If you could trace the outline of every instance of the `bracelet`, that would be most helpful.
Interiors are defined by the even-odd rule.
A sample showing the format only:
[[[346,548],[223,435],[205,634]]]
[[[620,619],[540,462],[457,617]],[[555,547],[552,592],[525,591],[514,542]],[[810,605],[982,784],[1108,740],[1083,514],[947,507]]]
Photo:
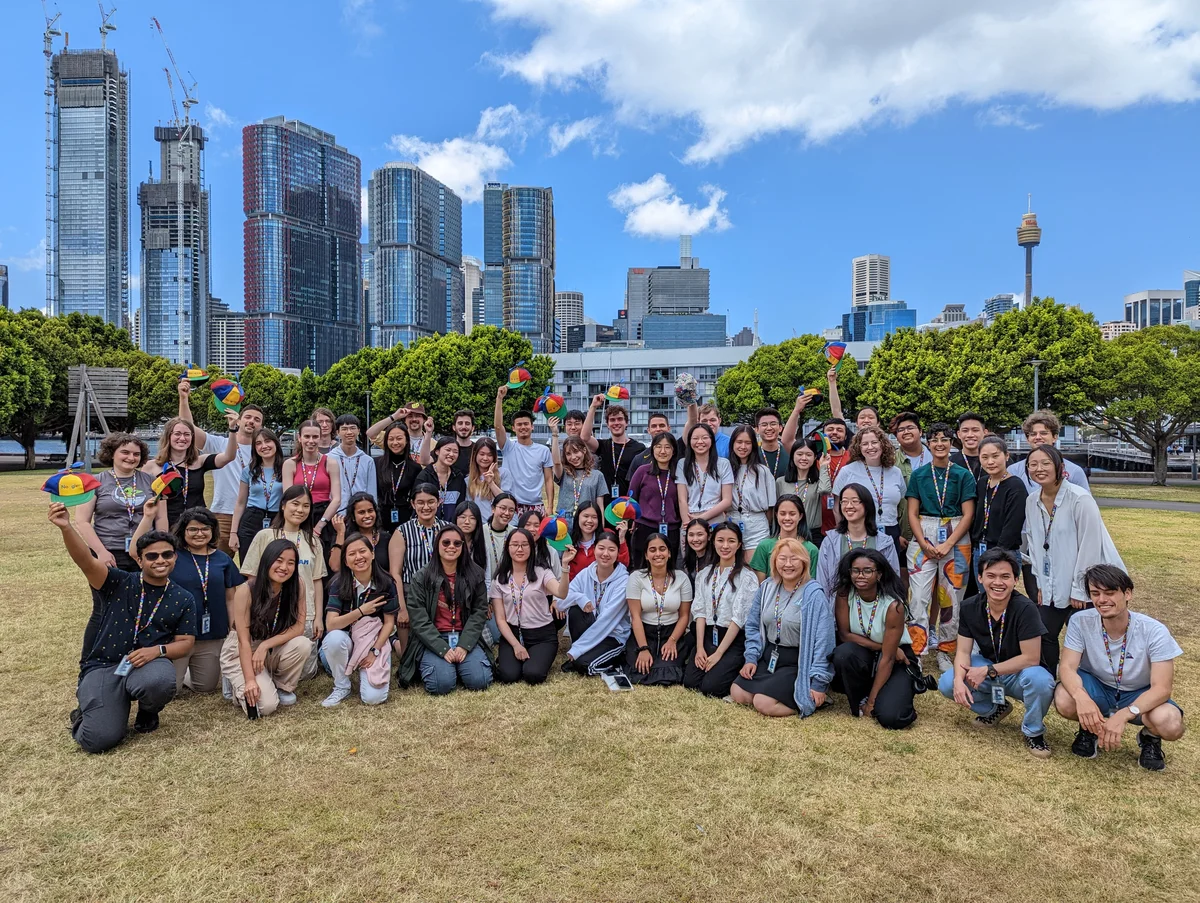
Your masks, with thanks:
[[[649,645],[642,645],[637,648],[638,653],[645,652],[649,652]]]

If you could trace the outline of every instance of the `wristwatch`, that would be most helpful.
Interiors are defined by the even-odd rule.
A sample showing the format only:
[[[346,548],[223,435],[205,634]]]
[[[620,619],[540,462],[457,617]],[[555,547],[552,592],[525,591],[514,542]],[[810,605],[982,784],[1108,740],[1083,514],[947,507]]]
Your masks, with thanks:
[[[166,645],[161,644],[158,646],[159,656],[161,657],[165,657],[167,653],[166,650]]]
[[[1140,717],[1142,713],[1139,707],[1135,704],[1130,704],[1127,708],[1134,717]]]
[[[644,646],[639,646],[637,650],[639,654],[642,652],[649,652],[649,645],[642,645]]]
[[[372,647],[372,653],[377,657],[381,655],[382,654],[382,650],[377,648]]]
[[[994,664],[989,664],[987,668],[987,677],[995,680],[999,676]]]

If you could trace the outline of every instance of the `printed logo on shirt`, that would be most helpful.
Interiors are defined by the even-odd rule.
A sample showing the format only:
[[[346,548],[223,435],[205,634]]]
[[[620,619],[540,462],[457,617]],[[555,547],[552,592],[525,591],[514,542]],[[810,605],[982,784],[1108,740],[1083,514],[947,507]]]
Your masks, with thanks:
[[[134,485],[123,487],[118,485],[114,487],[112,495],[114,501],[126,507],[140,507],[145,504],[147,496],[138,486]]]

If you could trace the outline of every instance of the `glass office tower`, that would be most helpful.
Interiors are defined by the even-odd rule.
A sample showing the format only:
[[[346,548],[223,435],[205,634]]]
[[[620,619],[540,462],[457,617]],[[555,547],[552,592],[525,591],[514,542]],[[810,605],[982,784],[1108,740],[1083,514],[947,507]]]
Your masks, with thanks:
[[[552,353],[554,346],[554,249],[555,239],[552,188],[510,187],[503,194],[503,324],[505,328],[521,333],[532,343],[534,353]]]

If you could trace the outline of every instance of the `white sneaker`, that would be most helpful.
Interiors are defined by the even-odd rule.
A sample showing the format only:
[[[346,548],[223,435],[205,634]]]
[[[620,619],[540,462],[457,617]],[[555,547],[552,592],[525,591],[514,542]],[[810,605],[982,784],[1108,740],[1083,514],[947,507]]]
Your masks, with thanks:
[[[296,693],[279,690],[277,692],[279,704],[283,706],[288,706],[295,705],[297,701]]]
[[[228,678],[222,678],[222,695],[225,700],[233,701],[234,697],[232,685]]]
[[[322,702],[322,706],[327,707],[335,707],[351,695],[351,688],[339,688],[335,687],[329,696]]]

